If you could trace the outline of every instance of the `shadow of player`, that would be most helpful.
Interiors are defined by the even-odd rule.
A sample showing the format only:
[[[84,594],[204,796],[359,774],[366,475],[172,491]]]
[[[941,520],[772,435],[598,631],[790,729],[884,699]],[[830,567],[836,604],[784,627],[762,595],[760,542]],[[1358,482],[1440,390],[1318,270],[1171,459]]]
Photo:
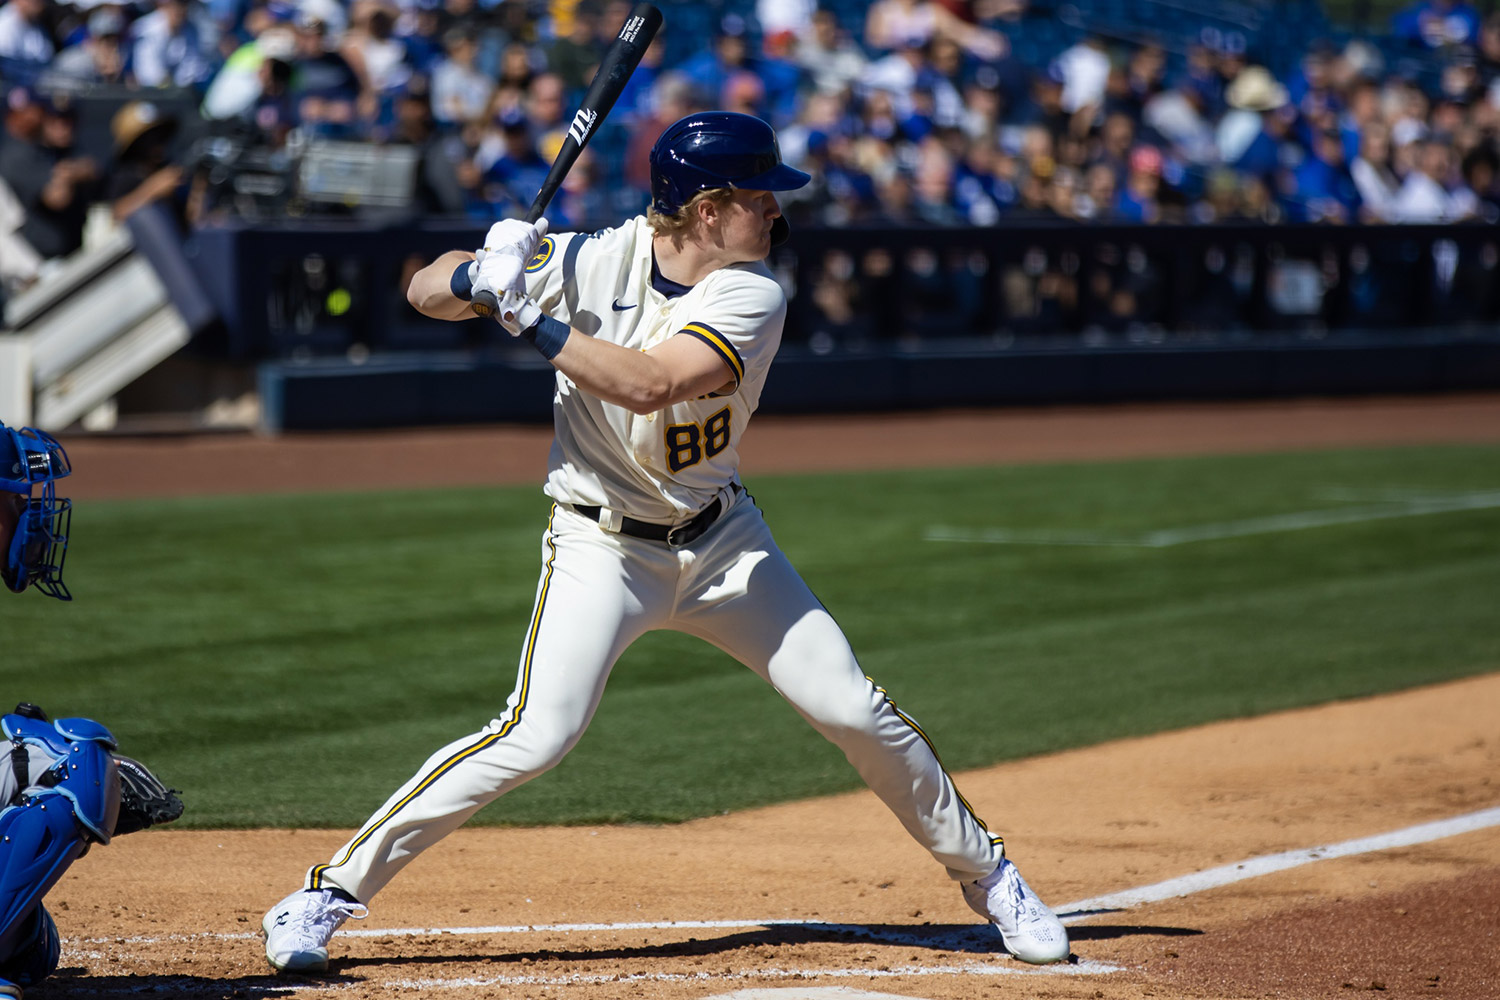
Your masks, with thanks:
[[[334,970],[350,970],[372,966],[391,966],[487,963],[517,965],[555,961],[584,963],[673,958],[686,959],[719,955],[745,949],[837,943],[883,946],[901,949],[903,962],[909,960],[914,949],[943,955],[1004,956],[998,932],[986,924],[928,924],[914,925],[826,923],[796,923],[734,932],[703,938],[693,937],[680,941],[641,945],[494,951],[465,950],[447,954],[396,955],[334,959],[329,966]],[[1138,934],[1181,936],[1199,934],[1195,929],[1121,926],[1069,929],[1076,940],[1094,940]],[[430,945],[439,935],[421,939]]]
[[[54,973],[45,980],[26,989],[26,1000],[80,1000],[84,998],[153,996],[170,997],[174,1000],[243,1000],[248,996],[261,1000],[292,997],[306,989],[307,980],[300,977],[283,980],[271,974],[223,978],[175,975],[88,975],[84,968],[64,968]]]

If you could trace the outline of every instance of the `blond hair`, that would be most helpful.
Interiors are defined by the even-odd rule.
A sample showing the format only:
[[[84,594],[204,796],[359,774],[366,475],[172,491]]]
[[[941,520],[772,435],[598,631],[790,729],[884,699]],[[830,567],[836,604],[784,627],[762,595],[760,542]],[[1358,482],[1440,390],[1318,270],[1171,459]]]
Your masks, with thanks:
[[[703,201],[708,200],[721,205],[732,196],[732,189],[725,187],[705,190],[697,192],[674,213],[664,215],[651,206],[647,211],[647,220],[655,235],[661,236],[680,237],[684,236],[697,217],[697,206]]]

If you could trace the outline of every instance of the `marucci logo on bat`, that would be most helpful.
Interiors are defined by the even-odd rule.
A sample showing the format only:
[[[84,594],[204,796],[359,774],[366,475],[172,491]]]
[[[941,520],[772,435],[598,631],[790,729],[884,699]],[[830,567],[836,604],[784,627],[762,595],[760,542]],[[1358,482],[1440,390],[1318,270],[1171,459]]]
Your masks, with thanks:
[[[597,111],[585,108],[579,108],[568,131],[569,136],[581,146],[586,142],[598,117]]]

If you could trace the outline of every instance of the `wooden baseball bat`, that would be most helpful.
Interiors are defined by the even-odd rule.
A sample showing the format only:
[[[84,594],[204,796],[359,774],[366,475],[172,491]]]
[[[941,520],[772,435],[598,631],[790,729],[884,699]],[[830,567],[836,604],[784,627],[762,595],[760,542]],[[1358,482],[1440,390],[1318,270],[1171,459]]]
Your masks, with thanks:
[[[604,57],[575,115],[557,155],[526,216],[526,222],[534,223],[541,218],[552,198],[597,128],[609,113],[663,22],[663,14],[652,3],[639,3],[633,8]],[[483,317],[495,316],[499,308],[497,299],[492,293],[482,290],[474,293],[471,303],[472,312]]]

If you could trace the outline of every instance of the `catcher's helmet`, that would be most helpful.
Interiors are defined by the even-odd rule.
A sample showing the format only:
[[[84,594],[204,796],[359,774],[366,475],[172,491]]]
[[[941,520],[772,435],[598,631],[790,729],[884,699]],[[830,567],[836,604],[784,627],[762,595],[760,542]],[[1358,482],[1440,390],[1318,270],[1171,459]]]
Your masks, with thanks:
[[[0,580],[16,594],[34,584],[44,594],[66,601],[72,598],[61,580],[71,513],[71,501],[55,496],[55,481],[70,474],[71,468],[63,447],[54,437],[34,428],[11,429],[0,422],[0,509],[0,567]],[[12,532],[7,539],[6,527]]]
[[[723,111],[708,111],[684,117],[665,129],[650,151],[653,210],[666,216],[674,213],[698,191],[721,188],[779,191],[797,189],[808,183],[811,176],[783,163],[774,131],[767,123],[750,115]]]

